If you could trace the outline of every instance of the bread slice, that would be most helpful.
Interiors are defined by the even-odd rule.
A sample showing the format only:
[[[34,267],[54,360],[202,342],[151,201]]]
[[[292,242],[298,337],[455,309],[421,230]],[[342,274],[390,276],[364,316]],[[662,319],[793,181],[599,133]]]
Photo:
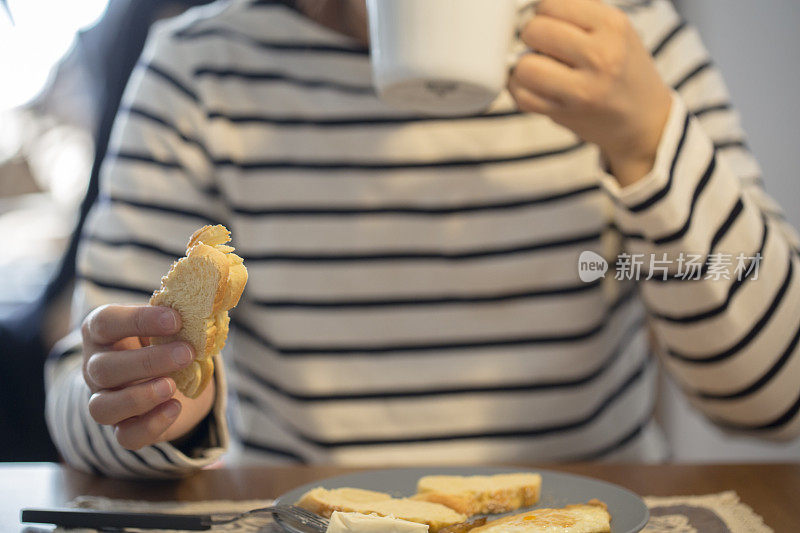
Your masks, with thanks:
[[[592,500],[586,504],[568,505],[562,508],[547,508],[535,510],[492,521],[481,527],[473,529],[468,533],[611,533],[610,525],[611,517],[605,504],[597,500]]]
[[[523,472],[485,476],[467,476],[433,475],[418,479],[416,499],[443,504],[462,514],[467,515],[503,513],[535,504],[539,500],[542,480],[539,474]]]
[[[224,346],[229,328],[228,310],[237,304],[243,292],[248,276],[242,258],[233,253],[234,248],[226,245],[230,240],[230,232],[222,225],[202,227],[192,235],[187,246],[186,256],[175,262],[161,281],[161,286],[150,298],[150,305],[172,307],[180,313],[183,327],[176,335],[149,339],[152,344],[161,344],[177,341],[187,341],[194,349],[195,359],[191,365],[171,375],[180,391],[189,398],[197,398],[212,378],[214,367],[213,357],[219,353]]]
[[[317,487],[307,492],[298,500],[297,505],[325,517],[330,517],[334,511],[349,512],[387,516],[418,523],[428,525],[430,533],[435,533],[444,527],[453,525],[465,521],[467,517],[443,505],[407,498],[394,498],[390,495],[385,493],[353,488],[326,489],[321,487]]]
[[[386,493],[356,488],[350,488],[326,489],[322,487],[317,487],[308,491],[298,500],[297,505],[322,516],[329,517],[333,511],[358,512],[353,509],[346,509],[373,502],[392,499],[392,496]]]

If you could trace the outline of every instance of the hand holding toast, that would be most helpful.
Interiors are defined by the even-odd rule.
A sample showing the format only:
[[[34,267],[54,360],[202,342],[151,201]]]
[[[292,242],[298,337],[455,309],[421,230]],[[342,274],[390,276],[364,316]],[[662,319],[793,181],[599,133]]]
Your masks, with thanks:
[[[97,423],[115,426],[115,435],[119,444],[128,449],[137,449],[161,441],[176,439],[194,428],[208,413],[213,403],[214,393],[213,381],[196,400],[189,399],[178,392],[174,379],[165,376],[191,365],[194,357],[191,347],[183,341],[145,347],[140,339],[174,334],[181,329],[181,316],[174,309],[164,307],[108,305],[95,309],[84,321],[82,327],[84,361],[83,376],[93,394],[89,402],[89,412]]]
[[[93,394],[89,401],[90,415],[100,424],[115,426],[116,439],[124,448],[137,449],[157,442],[177,439],[193,429],[210,411],[214,398],[214,359],[225,345],[230,323],[228,311],[238,303],[248,278],[242,258],[233,253],[234,248],[227,245],[231,234],[223,225],[201,227],[188,240],[186,256],[175,261],[150,300],[150,306],[107,305],[94,310],[85,320],[82,327],[84,350],[83,376]]]

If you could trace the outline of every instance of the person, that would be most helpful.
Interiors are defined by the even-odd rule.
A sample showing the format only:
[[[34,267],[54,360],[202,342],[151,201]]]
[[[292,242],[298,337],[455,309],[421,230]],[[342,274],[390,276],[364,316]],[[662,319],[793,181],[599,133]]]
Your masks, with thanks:
[[[64,459],[79,469],[124,477],[175,477],[214,463],[229,449],[231,461],[363,464],[428,464],[576,460],[665,460],[670,453],[653,415],[658,371],[652,351],[699,409],[723,428],[771,438],[793,438],[799,429],[798,237],[767,194],[723,82],[694,29],[682,21],[668,1],[541,0],[532,18],[525,18],[518,38],[530,49],[512,70],[507,88],[484,114],[446,118],[411,114],[382,104],[371,87],[364,0],[289,1],[237,0],[191,10],[155,27],[125,94],[104,166],[101,193],[82,240],[73,310],[76,331],[59,343],[48,366],[47,422]],[[139,337],[167,335],[181,327],[175,311],[143,305],[194,229],[213,222],[228,225],[251,276],[214,381],[196,401],[182,397],[167,374],[191,361],[191,351],[182,344],[143,347]],[[590,250],[611,265],[606,276],[584,282],[579,275],[579,257]]]

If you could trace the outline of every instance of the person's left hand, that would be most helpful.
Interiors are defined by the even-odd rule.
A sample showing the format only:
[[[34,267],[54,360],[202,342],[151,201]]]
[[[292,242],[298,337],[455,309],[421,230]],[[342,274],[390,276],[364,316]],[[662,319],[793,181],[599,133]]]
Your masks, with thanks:
[[[657,71],[653,59],[624,13],[598,0],[542,0],[537,8],[537,15],[528,22],[520,37],[534,52],[523,56],[515,67],[509,82],[509,90],[521,110],[544,114],[571,130],[584,140],[598,145],[617,180],[624,186],[632,183],[645,176],[652,169],[660,139],[671,108],[671,92]]]

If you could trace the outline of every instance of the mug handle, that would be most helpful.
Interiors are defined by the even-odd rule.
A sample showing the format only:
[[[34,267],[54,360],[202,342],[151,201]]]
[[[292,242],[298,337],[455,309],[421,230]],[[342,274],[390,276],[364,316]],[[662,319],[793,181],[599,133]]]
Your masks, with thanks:
[[[507,57],[507,66],[509,77],[511,72],[521,58],[521,57],[534,51],[526,46],[521,41],[519,37],[522,28],[535,14],[535,8],[541,0],[528,0],[520,3],[523,4],[517,8],[517,13],[514,37],[511,44],[511,48]]]

